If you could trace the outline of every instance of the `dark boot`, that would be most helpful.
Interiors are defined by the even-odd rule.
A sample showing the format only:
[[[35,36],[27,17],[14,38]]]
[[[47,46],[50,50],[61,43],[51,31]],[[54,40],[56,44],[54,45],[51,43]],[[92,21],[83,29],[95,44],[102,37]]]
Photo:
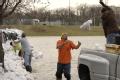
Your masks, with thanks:
[[[26,71],[31,72],[32,72],[32,67],[30,66],[26,66]]]
[[[61,79],[55,78],[57,79],[55,80],[63,80]]]
[[[65,74],[65,76],[66,80],[71,80],[71,75],[69,74]]]

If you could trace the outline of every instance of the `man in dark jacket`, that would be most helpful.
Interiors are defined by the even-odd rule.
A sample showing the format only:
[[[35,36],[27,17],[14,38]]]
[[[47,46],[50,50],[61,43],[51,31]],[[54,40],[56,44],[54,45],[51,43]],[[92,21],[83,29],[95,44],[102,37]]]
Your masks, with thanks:
[[[100,3],[103,7],[101,11],[102,15],[101,17],[102,21],[103,28],[105,36],[107,39],[107,43],[110,44],[114,44],[115,42],[115,38],[118,34],[119,35],[120,30],[119,30],[115,16],[115,14],[113,10],[108,6],[105,4],[104,4],[102,0],[100,0]]]

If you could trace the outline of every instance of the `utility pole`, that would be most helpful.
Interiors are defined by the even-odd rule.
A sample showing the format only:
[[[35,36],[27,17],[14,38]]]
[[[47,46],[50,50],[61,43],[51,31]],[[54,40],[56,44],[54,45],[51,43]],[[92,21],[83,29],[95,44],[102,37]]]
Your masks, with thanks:
[[[70,10],[71,12],[70,7],[70,0],[69,1],[69,26],[71,21],[71,17]]]

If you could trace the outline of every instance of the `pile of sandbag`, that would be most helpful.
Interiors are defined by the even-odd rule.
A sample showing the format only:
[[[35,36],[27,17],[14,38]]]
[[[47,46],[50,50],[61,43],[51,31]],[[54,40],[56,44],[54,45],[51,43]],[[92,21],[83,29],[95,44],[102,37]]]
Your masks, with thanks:
[[[6,69],[7,69],[7,72],[4,72],[2,68],[0,66],[0,80],[34,80],[33,76],[31,75],[33,74],[31,74],[25,70],[24,66],[23,65],[23,60],[21,60],[21,59],[18,55],[14,53],[15,52],[11,50],[11,46],[9,45],[9,41],[8,43],[4,44],[3,45],[5,53],[4,59],[5,58],[4,60]]]
[[[119,54],[120,54],[120,45],[114,44],[108,44],[104,45],[106,46],[106,52],[110,53]]]

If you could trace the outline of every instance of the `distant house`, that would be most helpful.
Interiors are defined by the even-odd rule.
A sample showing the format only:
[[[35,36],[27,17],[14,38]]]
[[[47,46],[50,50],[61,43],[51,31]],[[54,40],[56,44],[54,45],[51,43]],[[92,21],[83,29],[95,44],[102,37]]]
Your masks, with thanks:
[[[32,19],[32,23],[35,24],[37,24],[41,21],[38,19]]]
[[[48,24],[53,25],[61,25],[63,23],[59,20],[55,20],[57,21],[44,21],[39,23],[39,24],[44,25],[50,25]]]
[[[39,24],[40,20],[39,22],[39,19],[4,19],[3,23],[4,21],[4,24],[23,24],[30,25]]]
[[[21,19],[20,22],[21,20],[21,24],[29,24],[27,25],[32,24],[38,24],[40,22],[39,19]]]
[[[58,20],[51,21],[47,20],[45,21],[41,21],[38,19],[28,19],[25,18],[21,19],[6,19],[4,20],[4,24],[19,24],[32,25],[38,24],[43,25],[62,25],[63,24],[62,21]]]

